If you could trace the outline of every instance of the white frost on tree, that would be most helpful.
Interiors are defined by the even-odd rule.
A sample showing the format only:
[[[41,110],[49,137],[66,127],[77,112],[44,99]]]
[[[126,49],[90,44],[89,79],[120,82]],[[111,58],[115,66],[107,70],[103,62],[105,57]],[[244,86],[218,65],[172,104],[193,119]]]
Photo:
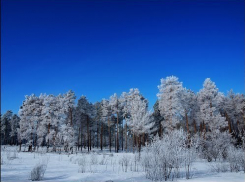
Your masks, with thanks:
[[[212,82],[208,77],[204,82],[203,87],[198,94],[198,100],[200,107],[200,117],[204,124],[204,126],[208,126],[208,130],[212,131],[215,130],[223,128],[227,126],[227,122],[224,117],[222,117],[219,111],[219,107],[221,100],[221,96],[218,92],[218,88],[216,86],[214,82]]]
[[[169,130],[171,130],[176,127],[176,124],[179,123],[179,113],[181,110],[181,105],[179,99],[179,94],[182,89],[182,83],[178,81],[178,78],[174,76],[170,76],[165,79],[161,79],[161,83],[158,87],[159,89],[159,93],[157,94],[159,101],[159,109],[161,114],[164,118],[164,120],[162,123],[163,127],[166,128],[167,132]]]

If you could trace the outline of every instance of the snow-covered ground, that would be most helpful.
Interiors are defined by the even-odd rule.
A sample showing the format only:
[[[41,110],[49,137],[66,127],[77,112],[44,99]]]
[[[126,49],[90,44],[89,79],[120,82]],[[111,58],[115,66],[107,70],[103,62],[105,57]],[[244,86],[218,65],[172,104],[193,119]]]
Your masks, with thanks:
[[[65,154],[46,153],[39,149],[40,152],[13,152],[18,150],[16,147],[2,146],[1,155],[1,181],[24,182],[29,181],[31,169],[39,163],[42,163],[48,161],[46,172],[42,181],[51,182],[57,181],[62,182],[103,182],[111,180],[115,182],[123,181],[132,182],[150,182],[151,180],[145,178],[145,174],[138,160],[134,160],[139,156],[131,153],[113,153],[111,154],[107,151],[102,152],[98,151],[93,151],[87,154],[85,150],[81,153],[67,155]],[[194,162],[192,179],[186,180],[184,176],[182,178],[178,178],[177,181],[206,182],[245,182],[245,175],[243,172],[235,173],[225,172],[227,173],[216,173],[211,170],[210,163],[203,161]],[[122,165],[122,160],[126,158],[129,159],[127,169],[125,165]]]

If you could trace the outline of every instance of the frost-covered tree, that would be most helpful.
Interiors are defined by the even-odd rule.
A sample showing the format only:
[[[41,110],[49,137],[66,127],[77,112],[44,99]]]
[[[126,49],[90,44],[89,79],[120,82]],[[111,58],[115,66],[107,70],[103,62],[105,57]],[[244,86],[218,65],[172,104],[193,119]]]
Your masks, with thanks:
[[[1,143],[2,145],[7,144],[10,142],[9,137],[11,130],[11,126],[10,122],[11,122],[13,116],[13,112],[10,110],[9,109],[6,113],[1,116]]]
[[[226,122],[224,117],[222,117],[219,111],[219,105],[221,101],[221,96],[218,92],[218,88],[216,86],[214,82],[212,82],[208,77],[204,82],[203,87],[198,94],[198,100],[200,107],[200,117],[203,122],[203,129],[207,130],[206,129],[206,127],[208,127],[208,131],[212,131],[223,128],[227,127],[227,122]]]
[[[33,94],[25,97],[25,100],[19,111],[20,121],[20,134],[21,140],[26,140],[28,145],[29,146],[28,151],[32,151],[32,145],[33,147],[35,141],[36,141],[37,128],[40,120],[40,111],[39,98]]]
[[[185,118],[186,123],[186,127],[188,134],[189,132],[189,121],[190,123],[189,119],[190,119],[189,117],[191,113],[192,109],[193,110],[195,106],[195,96],[194,92],[190,91],[192,90],[187,90],[185,87],[184,89],[181,89],[180,93],[179,91],[179,99],[181,107],[181,109],[182,112],[179,113],[184,117],[182,118]]]
[[[131,132],[132,131],[134,135],[134,136],[138,138],[138,144],[139,150],[140,152],[141,142],[141,138],[143,135],[143,143],[145,143],[145,134],[150,134],[156,130],[153,120],[152,113],[148,111],[148,102],[142,95],[138,89],[130,89],[130,90],[127,97],[127,102],[125,105],[125,109],[129,115],[129,119],[128,120]]]
[[[68,119],[71,127],[73,124],[73,112],[75,104],[75,100],[76,98],[75,93],[71,90],[70,90],[66,93],[65,93],[63,97],[64,99],[65,112],[66,112],[69,119]]]
[[[228,93],[227,97],[225,97],[225,101],[224,104],[226,120],[228,121],[229,131],[232,132],[232,131],[236,133],[237,133],[243,129],[244,129],[245,123],[245,114],[244,116],[245,110],[245,99],[244,95],[240,94],[235,94],[231,89]]]
[[[234,90],[230,90],[228,93],[227,97],[225,97],[225,106],[224,104],[225,111],[225,115],[227,122],[228,120],[229,133],[232,133],[232,130],[234,130],[234,124],[238,118],[235,116],[238,116],[238,108],[237,108],[239,101],[237,104],[237,98],[236,100],[237,95],[232,91]]]
[[[102,105],[101,107],[102,103],[100,102],[95,102],[94,105],[95,112],[95,116],[94,119],[96,123],[94,123],[93,128],[93,129],[95,132],[96,138],[97,136],[96,143],[97,149],[99,146],[99,140],[100,142],[100,146],[102,151],[103,144],[102,146],[103,140],[103,128],[102,113]],[[98,131],[100,130],[101,132]],[[100,141],[99,139],[100,136]]]
[[[119,148],[119,115],[120,111],[121,107],[120,109],[120,104],[119,99],[116,93],[114,94],[111,96],[110,95],[109,104],[111,108],[112,114],[116,114],[117,118],[116,131],[117,131],[116,136],[116,144],[115,149],[118,154]]]
[[[18,116],[19,115],[14,114],[11,119],[9,123],[10,123],[11,130],[9,134],[11,139],[11,143],[13,144],[17,144],[17,137],[19,125],[20,119]]]
[[[58,112],[59,106],[58,99],[53,95],[47,95],[44,100],[44,107],[42,111],[43,115],[42,126],[42,130],[44,126],[45,127],[44,131],[46,131],[45,136],[45,137],[47,144],[47,150],[51,144],[55,149],[56,149],[55,145],[57,140],[56,136],[57,136],[59,124],[60,124],[59,115],[59,110]],[[60,95],[59,97],[61,97]]]
[[[40,121],[37,130],[37,145],[39,146],[43,146],[45,141],[45,138],[48,133],[48,127],[50,131],[50,128],[51,122],[48,116],[49,113],[46,112],[49,112],[47,102],[48,96],[45,94],[40,94],[39,98],[42,105],[41,104],[41,108]]]
[[[163,130],[161,122],[162,123],[164,119],[164,118],[161,114],[159,108],[159,100],[157,100],[154,105],[153,107],[154,111],[152,115],[153,116],[153,120],[155,123],[155,127],[158,128],[157,132],[160,138],[162,136]]]
[[[103,99],[101,102],[101,106],[102,122],[102,126],[103,124],[103,123],[107,125],[108,126],[109,140],[109,149],[111,153],[111,117],[112,113],[111,108],[109,101],[110,100]],[[101,148],[102,150],[102,146],[101,144]],[[101,142],[102,144],[102,141]]]
[[[157,136],[153,139],[152,143],[147,146],[143,149],[142,156],[142,160],[143,168],[146,174],[146,178],[150,179],[153,181],[162,181],[173,180],[180,177],[180,168],[185,166],[186,172],[186,179],[190,178],[190,171],[192,163],[195,161],[196,156],[195,147],[195,143],[193,139],[190,146],[186,144],[189,139],[189,134],[185,132],[181,129],[182,130],[175,130],[165,135],[162,139]]]
[[[223,132],[222,132],[218,130],[214,130],[214,131],[206,133],[206,138],[200,137],[200,141],[201,153],[205,159],[207,159],[210,163],[210,161],[224,158],[224,160],[227,156],[227,149],[231,146],[232,142],[232,138],[230,134],[227,131]]]
[[[89,102],[85,96],[82,96],[78,101],[77,107],[76,110],[79,115],[85,119],[81,120],[81,128],[82,126],[82,122],[85,122],[86,130],[86,135],[83,136],[86,137],[87,135],[87,139],[83,139],[87,141],[83,144],[87,143],[88,151],[91,149],[90,133],[90,127],[92,123],[92,120],[95,114],[95,111],[92,103]],[[82,132],[82,129],[81,130]]]
[[[120,97],[120,103],[122,108],[122,112],[125,123],[125,148],[127,152],[128,146],[128,123],[130,119],[131,103],[132,99],[132,95],[133,89],[132,90],[131,88],[129,93],[123,92]]]
[[[191,108],[189,117],[193,127],[194,133],[197,133],[198,129],[199,128],[200,128],[202,121],[200,117],[200,106],[198,102],[198,98],[197,94],[193,94],[195,95],[192,95],[192,108]]]
[[[166,128],[167,131],[171,130],[176,127],[176,124],[179,123],[179,114],[182,108],[179,100],[179,94],[182,89],[182,83],[178,81],[178,78],[174,76],[170,76],[165,79],[161,79],[161,83],[158,87],[159,89],[159,93],[157,94],[159,102],[159,107],[161,115],[164,117],[164,121],[162,123],[163,127]]]
[[[61,129],[64,145],[65,146],[67,152],[67,149],[72,149],[73,152],[73,148],[75,145],[75,130],[73,124],[73,117],[74,113],[73,113],[75,105],[75,101],[76,97],[74,92],[71,90],[70,90],[62,96],[58,96],[57,98],[58,110],[58,118],[60,119],[62,127]],[[65,123],[63,122],[66,118],[67,122]],[[57,135],[57,132],[56,133]]]

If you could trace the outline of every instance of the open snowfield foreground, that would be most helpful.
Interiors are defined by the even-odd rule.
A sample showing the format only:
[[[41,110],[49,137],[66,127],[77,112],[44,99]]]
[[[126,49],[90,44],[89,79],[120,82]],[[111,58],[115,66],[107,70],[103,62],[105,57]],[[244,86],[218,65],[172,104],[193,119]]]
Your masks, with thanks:
[[[33,168],[38,164],[48,164],[42,181],[52,182],[56,181],[69,182],[101,182],[110,181],[119,182],[123,181],[132,182],[150,182],[151,180],[147,179],[143,168],[139,159],[138,158],[139,154],[127,153],[113,153],[111,154],[107,151],[102,152],[98,151],[93,151],[88,154],[85,150],[76,154],[64,154],[46,153],[43,151],[47,148],[39,149],[39,152],[16,152],[18,147],[2,146],[1,155],[1,181],[18,182],[16,181],[25,182],[30,181],[30,174]],[[210,182],[244,182],[245,178],[244,172],[234,173],[236,172],[217,173],[212,170],[211,163],[204,161],[199,161],[194,163],[192,168],[191,179],[186,180],[184,174],[184,169],[181,169],[180,178],[173,180],[177,181]]]

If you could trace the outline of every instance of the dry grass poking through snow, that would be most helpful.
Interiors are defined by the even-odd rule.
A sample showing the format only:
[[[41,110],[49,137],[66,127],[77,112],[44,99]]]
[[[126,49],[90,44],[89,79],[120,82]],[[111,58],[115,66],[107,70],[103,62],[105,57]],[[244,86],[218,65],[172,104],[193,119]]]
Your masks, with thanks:
[[[146,179],[144,166],[138,154],[128,153],[113,153],[96,151],[88,153],[67,154],[61,153],[63,154],[47,153],[45,152],[46,148],[41,149],[37,152],[30,153],[28,152],[18,152],[18,147],[6,146],[7,147],[2,146],[1,157],[1,181],[22,182],[30,182],[31,171],[38,165],[46,164],[39,172],[42,181],[51,182],[59,181],[60,182],[103,182],[111,180],[115,182],[121,181],[136,182],[138,181],[143,182],[149,182],[152,180]],[[192,179],[188,180],[189,181],[201,182],[203,181],[242,182],[244,181],[245,176],[243,172],[233,173],[228,172],[226,173],[218,173],[210,170],[210,166],[204,161],[200,161],[193,164],[193,174]],[[183,173],[180,173],[180,177],[177,181],[187,181],[185,178]],[[45,168],[46,172],[42,174]]]

